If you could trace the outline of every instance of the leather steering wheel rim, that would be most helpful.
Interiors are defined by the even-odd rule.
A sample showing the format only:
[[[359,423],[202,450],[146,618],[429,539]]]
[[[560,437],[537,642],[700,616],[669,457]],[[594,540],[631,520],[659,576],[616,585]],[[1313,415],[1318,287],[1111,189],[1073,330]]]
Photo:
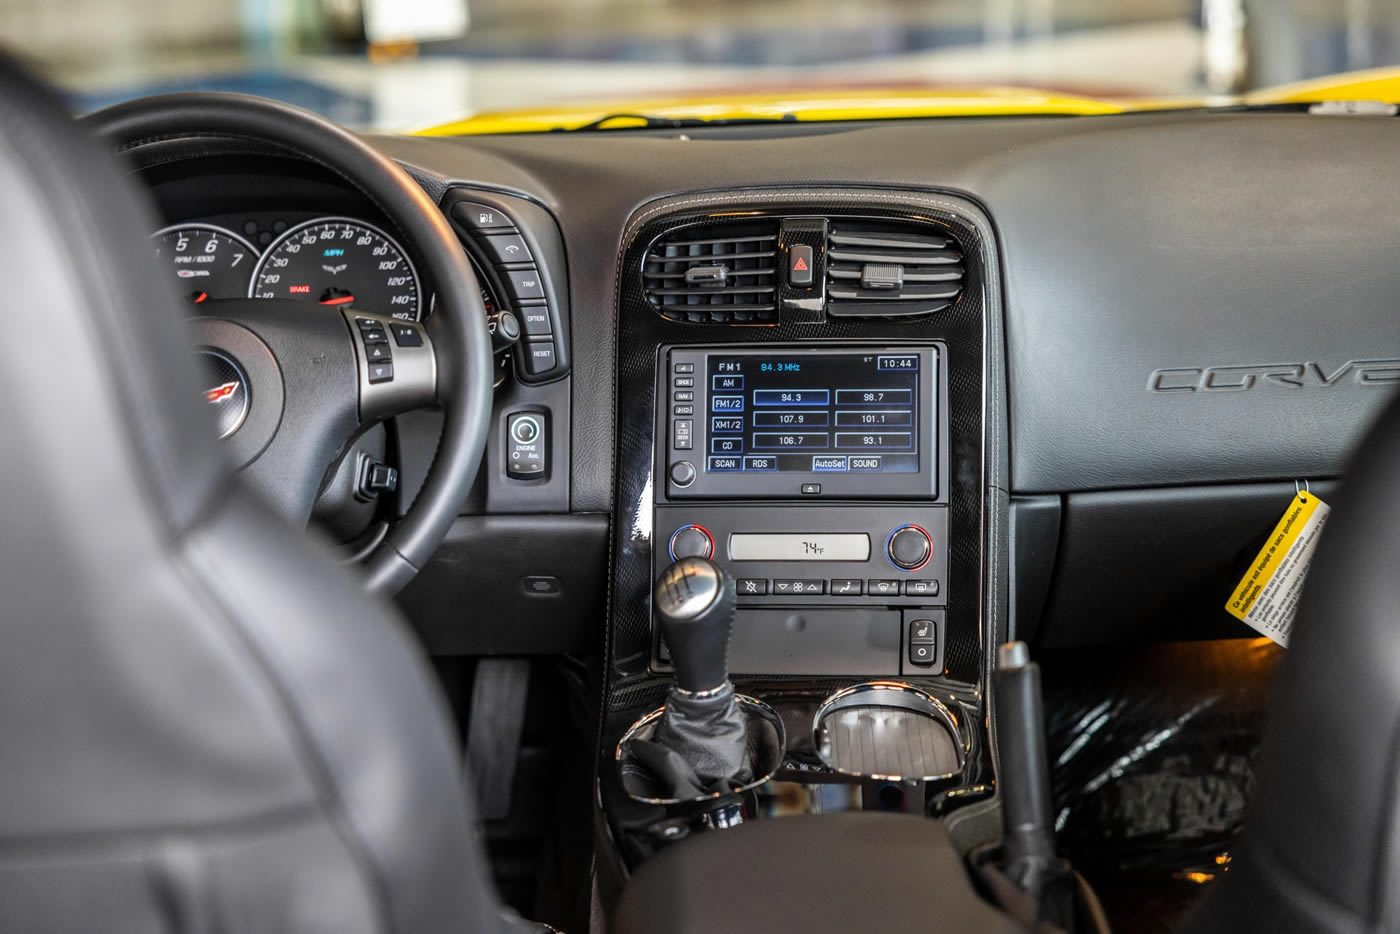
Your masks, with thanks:
[[[436,292],[436,310],[423,322],[437,355],[436,401],[445,413],[443,432],[423,486],[408,511],[363,561],[363,577],[368,591],[389,597],[415,577],[447,534],[474,482],[487,442],[492,409],[494,370],[489,333],[476,277],[455,234],[436,205],[406,171],[353,134],[315,114],[280,102],[244,95],[209,92],[154,96],[119,104],[81,118],[79,122],[119,152],[174,139],[221,137],[267,144],[316,163],[334,172],[373,201],[400,230],[429,273]]]

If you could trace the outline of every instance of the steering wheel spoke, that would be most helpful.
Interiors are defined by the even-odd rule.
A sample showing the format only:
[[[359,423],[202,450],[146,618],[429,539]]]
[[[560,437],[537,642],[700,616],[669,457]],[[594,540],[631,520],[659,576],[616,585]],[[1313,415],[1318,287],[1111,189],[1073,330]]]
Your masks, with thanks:
[[[359,412],[360,422],[366,426],[402,413],[432,405],[436,399],[438,366],[432,339],[426,328],[417,323],[346,309],[342,313],[350,329],[357,354]]]

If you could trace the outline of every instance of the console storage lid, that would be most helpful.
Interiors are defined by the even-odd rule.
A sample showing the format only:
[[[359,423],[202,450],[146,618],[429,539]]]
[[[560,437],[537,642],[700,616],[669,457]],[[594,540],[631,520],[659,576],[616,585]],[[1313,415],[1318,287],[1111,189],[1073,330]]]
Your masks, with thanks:
[[[801,931],[805,934],[847,934],[854,931],[1007,932],[1019,930],[1013,921],[981,900],[974,891],[959,856],[939,821],[874,811],[765,819],[691,837],[664,850],[640,867],[619,901],[610,930],[616,934],[771,934],[782,931]]]

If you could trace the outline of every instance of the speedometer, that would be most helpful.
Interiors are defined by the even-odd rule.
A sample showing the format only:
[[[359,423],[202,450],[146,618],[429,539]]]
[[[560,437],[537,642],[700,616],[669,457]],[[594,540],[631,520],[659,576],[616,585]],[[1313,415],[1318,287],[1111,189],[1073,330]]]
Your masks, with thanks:
[[[289,229],[269,247],[253,273],[248,297],[268,299],[294,299],[334,306],[350,306],[366,312],[388,315],[405,320],[418,320],[421,308],[420,286],[413,266],[407,255],[388,234],[364,222],[346,218],[319,218]]]
[[[152,235],[158,260],[169,265],[180,286],[181,293],[192,303],[199,304],[209,300],[240,298],[246,293],[248,276],[258,251],[243,238],[229,230],[209,224],[189,224],[167,227]]]

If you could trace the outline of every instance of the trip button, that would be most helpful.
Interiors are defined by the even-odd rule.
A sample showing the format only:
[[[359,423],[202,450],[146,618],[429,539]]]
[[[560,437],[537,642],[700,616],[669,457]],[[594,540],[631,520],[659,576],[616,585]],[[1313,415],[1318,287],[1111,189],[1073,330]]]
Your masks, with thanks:
[[[528,270],[510,270],[506,272],[512,293],[518,300],[543,299],[545,296],[540,276],[537,269]]]

